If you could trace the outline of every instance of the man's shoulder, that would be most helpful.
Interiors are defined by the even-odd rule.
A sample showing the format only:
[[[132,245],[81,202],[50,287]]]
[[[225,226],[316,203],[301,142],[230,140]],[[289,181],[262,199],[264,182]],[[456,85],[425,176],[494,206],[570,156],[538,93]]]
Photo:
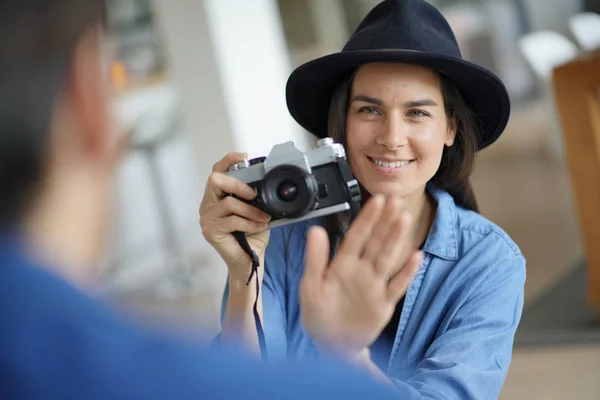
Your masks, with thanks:
[[[189,398],[206,397],[239,398],[246,397],[323,398],[330,396],[356,398],[379,392],[382,397],[391,396],[384,388],[359,375],[340,366],[320,364],[310,365],[267,365],[239,353],[205,348],[199,344],[185,343],[129,325],[115,316],[95,301],[56,276],[12,256],[5,256],[0,252],[0,333],[0,368],[7,383],[0,388],[0,397],[8,399],[49,398],[71,397],[91,399],[110,398]],[[37,384],[30,385],[33,378]]]

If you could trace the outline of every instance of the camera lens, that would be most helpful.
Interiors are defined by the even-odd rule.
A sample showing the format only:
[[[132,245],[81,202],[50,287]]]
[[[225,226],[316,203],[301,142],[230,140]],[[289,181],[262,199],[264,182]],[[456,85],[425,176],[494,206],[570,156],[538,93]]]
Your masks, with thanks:
[[[289,180],[286,180],[279,185],[277,189],[277,194],[279,198],[285,201],[292,201],[297,198],[298,189],[294,182]]]
[[[318,195],[318,185],[314,177],[305,170],[295,166],[286,164],[277,167],[267,173],[263,181],[261,193],[262,201],[271,215],[280,218],[293,218],[301,216],[314,209],[317,203]]]

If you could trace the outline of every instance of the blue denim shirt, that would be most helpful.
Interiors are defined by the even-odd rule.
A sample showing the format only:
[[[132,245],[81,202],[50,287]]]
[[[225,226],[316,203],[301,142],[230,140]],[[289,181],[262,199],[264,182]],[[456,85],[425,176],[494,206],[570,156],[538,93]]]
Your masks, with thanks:
[[[428,187],[437,204],[436,216],[423,249],[426,257],[407,291],[388,366],[384,372],[399,386],[410,391],[415,398],[438,399],[494,399],[498,397],[511,360],[513,340],[522,312],[525,277],[525,259],[517,246],[504,231],[477,213],[458,207],[447,192]],[[318,357],[318,353],[301,324],[299,305],[299,284],[303,273],[306,235],[309,227],[319,222],[313,220],[273,229],[265,256],[265,273],[262,292],[265,338],[270,359],[292,358],[298,360]],[[228,291],[226,286],[224,302]]]

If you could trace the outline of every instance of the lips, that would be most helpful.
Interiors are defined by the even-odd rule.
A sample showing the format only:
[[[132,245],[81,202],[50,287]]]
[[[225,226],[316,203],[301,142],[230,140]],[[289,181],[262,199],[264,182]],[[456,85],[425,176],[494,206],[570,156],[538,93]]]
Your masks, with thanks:
[[[392,160],[388,158],[389,159],[380,159],[368,156],[367,157],[368,159],[375,164],[379,166],[391,168],[396,168],[401,167],[407,165],[411,162],[415,160],[411,159],[402,159]]]
[[[377,170],[385,174],[394,173],[402,171],[408,167],[414,160],[394,160],[386,159],[386,160],[374,158],[367,156],[367,157]]]
[[[411,162],[410,160],[398,161],[389,162],[375,159],[371,160],[377,165],[388,168],[397,168],[402,167],[409,164]]]

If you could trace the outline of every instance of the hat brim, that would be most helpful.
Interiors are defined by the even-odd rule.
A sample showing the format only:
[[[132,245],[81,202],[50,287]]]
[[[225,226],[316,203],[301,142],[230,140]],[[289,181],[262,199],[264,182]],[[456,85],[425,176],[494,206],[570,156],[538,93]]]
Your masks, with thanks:
[[[467,104],[477,115],[481,128],[479,143],[480,150],[490,145],[499,137],[506,127],[510,112],[510,100],[505,87],[499,78],[486,69],[464,60],[443,55],[407,50],[360,50],[336,53],[319,58],[302,65],[292,72],[286,86],[286,99],[289,112],[298,123],[317,137],[327,137],[327,125],[329,105],[332,92],[343,73],[352,68],[371,62],[394,62],[407,63],[427,67],[445,75],[457,85]]]

